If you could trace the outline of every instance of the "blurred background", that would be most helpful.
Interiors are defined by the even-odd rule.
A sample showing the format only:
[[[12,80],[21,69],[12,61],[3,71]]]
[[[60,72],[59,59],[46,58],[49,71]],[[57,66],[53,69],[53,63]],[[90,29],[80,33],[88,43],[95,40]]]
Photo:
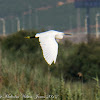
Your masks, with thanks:
[[[18,100],[35,100],[33,99],[42,100],[44,99],[49,100],[100,100],[100,86],[99,82],[100,74],[100,39],[99,35],[100,35],[99,31],[100,25],[100,0],[85,0],[85,4],[83,0],[42,0],[44,1],[38,0],[16,0],[18,1],[12,0],[0,0],[0,91],[1,99],[6,98],[9,100],[13,100],[17,96]],[[47,65],[43,57],[42,52],[38,39],[24,39],[25,36],[32,36],[40,32],[46,31],[48,30],[56,30],[70,33],[73,35],[69,37],[64,37],[64,39],[59,41],[59,51],[57,59],[56,64],[52,64],[51,66]]]
[[[4,33],[3,32],[3,19],[5,22],[5,34],[10,34],[19,30],[27,30],[36,29],[40,30],[43,29],[48,30],[53,29],[63,31],[75,32],[75,33],[79,32],[80,33],[86,33],[86,14],[86,10],[83,6],[83,8],[75,8],[75,3],[74,5],[75,0],[53,0],[55,1],[49,0],[42,1],[40,0],[35,1],[33,0],[25,0],[27,1],[19,0],[15,1],[13,0],[5,1],[1,0],[0,3],[0,34]],[[98,19],[98,24],[100,20],[99,15],[100,9],[99,7],[94,8],[92,7],[90,11],[91,29],[91,33],[94,33],[95,35],[96,29],[96,16],[98,16],[97,21]],[[90,2],[92,0],[88,1]]]

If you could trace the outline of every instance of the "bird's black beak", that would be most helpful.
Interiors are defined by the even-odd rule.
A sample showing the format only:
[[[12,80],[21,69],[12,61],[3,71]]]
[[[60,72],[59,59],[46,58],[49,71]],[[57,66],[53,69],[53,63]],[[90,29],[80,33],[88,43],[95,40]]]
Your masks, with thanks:
[[[30,38],[35,38],[35,36],[31,36]]]
[[[29,39],[34,38],[35,38],[35,36],[27,36],[23,38]]]

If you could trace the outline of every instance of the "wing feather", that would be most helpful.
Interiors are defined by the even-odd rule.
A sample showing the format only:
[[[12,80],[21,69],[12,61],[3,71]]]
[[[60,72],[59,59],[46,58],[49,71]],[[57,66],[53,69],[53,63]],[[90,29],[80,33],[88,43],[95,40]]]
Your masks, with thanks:
[[[46,62],[50,65],[54,62],[55,64],[58,52],[58,44],[55,39],[56,38],[52,37],[40,36],[39,39],[41,48],[42,48],[44,59],[45,57]]]

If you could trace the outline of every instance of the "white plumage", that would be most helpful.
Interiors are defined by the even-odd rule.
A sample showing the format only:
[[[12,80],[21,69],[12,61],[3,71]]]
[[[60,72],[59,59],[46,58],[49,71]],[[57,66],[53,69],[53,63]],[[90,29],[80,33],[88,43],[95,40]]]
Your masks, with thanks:
[[[51,31],[41,32],[43,33],[37,33],[35,36],[35,37],[39,37],[40,46],[41,46],[43,53],[43,55],[47,63],[50,65],[54,62],[55,64],[58,52],[58,44],[55,39],[55,38],[60,39],[62,39],[64,34],[63,32],[59,32],[54,30],[49,30]]]
[[[58,50],[58,44],[56,40],[57,39],[62,39],[64,35],[64,34],[63,32],[61,32],[53,30],[50,30],[45,32],[39,33],[38,32],[35,36],[35,38],[39,38],[40,45],[42,49],[44,58],[45,58],[46,62],[50,65],[54,62],[55,63],[57,58]],[[34,36],[32,37],[28,36],[24,38],[29,38],[27,39],[31,38],[34,38]],[[66,34],[65,35],[72,35],[70,34]]]

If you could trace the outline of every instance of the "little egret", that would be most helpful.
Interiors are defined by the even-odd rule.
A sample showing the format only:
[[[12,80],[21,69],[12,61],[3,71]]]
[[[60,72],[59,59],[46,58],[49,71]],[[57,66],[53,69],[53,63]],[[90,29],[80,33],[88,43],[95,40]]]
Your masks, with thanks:
[[[42,49],[44,58],[46,62],[50,65],[54,62],[54,64],[55,64],[58,52],[58,42],[57,44],[56,39],[62,39],[64,35],[72,35],[67,33],[66,33],[53,30],[49,30],[49,31],[38,33],[34,36],[30,37],[31,36],[24,37],[29,39],[32,38],[39,38],[40,45]]]

